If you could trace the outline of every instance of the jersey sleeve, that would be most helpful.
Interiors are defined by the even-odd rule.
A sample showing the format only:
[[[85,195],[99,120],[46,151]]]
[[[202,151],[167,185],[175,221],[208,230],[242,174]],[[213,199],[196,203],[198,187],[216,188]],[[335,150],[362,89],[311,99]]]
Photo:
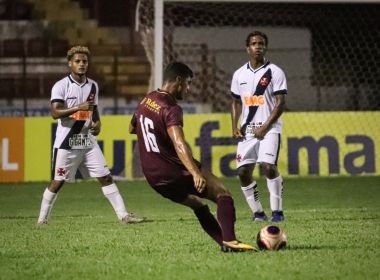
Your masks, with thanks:
[[[179,126],[183,126],[183,112],[181,107],[177,105],[176,106],[172,106],[167,108],[165,112],[164,117],[166,128],[177,125]]]
[[[55,83],[51,91],[51,101],[52,103],[57,101],[60,102],[64,102],[65,98],[65,92],[64,87],[62,83],[63,82],[58,82],[56,83]]]
[[[237,71],[236,71],[233,76],[231,84],[231,89],[230,87],[231,95],[235,98],[240,98],[239,85],[237,75],[238,77]]]
[[[272,80],[273,84],[273,95],[278,95],[287,94],[287,83],[285,75],[285,73],[279,68],[278,67],[274,73]]]
[[[94,101],[95,105],[98,105],[99,97],[99,88],[97,82],[94,81],[94,83],[96,90],[95,97]]]

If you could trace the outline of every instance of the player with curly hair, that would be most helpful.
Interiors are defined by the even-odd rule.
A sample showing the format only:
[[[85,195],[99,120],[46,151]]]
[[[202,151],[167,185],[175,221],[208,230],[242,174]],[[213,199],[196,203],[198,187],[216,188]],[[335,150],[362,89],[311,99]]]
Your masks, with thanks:
[[[102,191],[113,207],[119,220],[123,223],[138,223],[144,220],[135,216],[127,211],[120,193],[117,186],[113,180],[103,154],[97,142],[96,137],[100,132],[101,128],[101,123],[97,105],[98,105],[98,96],[99,90],[96,82],[86,76],[89,64],[90,52],[88,48],[84,46],[73,46],[67,53],[68,65],[72,73],[55,83],[52,89],[51,98],[51,114],[53,118],[58,120],[58,126],[56,132],[53,150],[52,165],[52,179],[48,186],[44,191],[39,215],[37,224],[46,224],[51,210],[57,197],[57,194],[66,181],[74,181],[78,168],[83,177],[90,177],[97,178],[101,186]]]

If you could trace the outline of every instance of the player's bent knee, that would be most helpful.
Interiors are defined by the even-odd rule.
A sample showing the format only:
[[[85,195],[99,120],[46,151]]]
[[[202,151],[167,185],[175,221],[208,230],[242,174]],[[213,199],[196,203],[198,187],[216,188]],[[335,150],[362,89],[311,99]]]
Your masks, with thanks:
[[[63,185],[65,181],[60,181],[52,180],[49,185],[48,188],[49,191],[55,193],[57,193]]]
[[[266,177],[269,179],[273,179],[277,177],[278,175],[278,173],[277,166],[273,164],[264,163],[263,165]]]
[[[238,171],[238,175],[240,179],[246,178],[251,176],[251,168],[250,168],[246,166],[242,166],[240,167],[239,167],[237,171]]]
[[[227,197],[228,196],[232,197],[232,194],[227,190],[225,189],[220,191],[216,194],[216,198],[217,198],[225,196]]]
[[[113,183],[113,179],[111,175],[112,174],[109,174],[103,177],[99,177],[97,178],[99,182],[100,182],[102,186],[106,186],[111,184]]]

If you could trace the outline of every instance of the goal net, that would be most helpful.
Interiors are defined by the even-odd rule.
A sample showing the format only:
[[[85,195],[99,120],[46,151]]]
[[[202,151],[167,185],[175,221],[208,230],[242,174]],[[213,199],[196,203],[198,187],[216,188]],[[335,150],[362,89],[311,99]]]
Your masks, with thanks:
[[[211,104],[213,112],[229,112],[230,97],[229,92],[233,72],[247,61],[245,46],[245,38],[251,31],[258,30],[265,32],[269,38],[267,58],[282,68],[287,75],[289,96],[287,106],[287,111],[339,111],[380,110],[380,100],[376,95],[380,85],[380,76],[378,64],[380,60],[380,33],[378,29],[380,17],[380,10],[376,4],[358,2],[354,3],[312,3],[244,2],[232,1],[228,2],[202,1],[163,1],[163,68],[168,62],[176,60],[187,63],[195,72],[191,94],[186,101]],[[152,65],[152,70],[157,69],[154,65],[154,0],[140,0],[137,13],[138,25],[148,57]]]

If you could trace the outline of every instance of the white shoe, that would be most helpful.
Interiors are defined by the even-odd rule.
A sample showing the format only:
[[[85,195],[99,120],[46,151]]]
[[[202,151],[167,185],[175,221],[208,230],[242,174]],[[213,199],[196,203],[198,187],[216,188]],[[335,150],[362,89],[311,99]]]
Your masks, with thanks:
[[[37,225],[40,226],[40,225],[44,225],[48,224],[47,220],[45,219],[46,220],[37,221]]]
[[[140,223],[144,221],[146,219],[138,217],[133,214],[134,213],[130,213],[124,217],[121,221],[121,223],[126,224],[131,224]]]

